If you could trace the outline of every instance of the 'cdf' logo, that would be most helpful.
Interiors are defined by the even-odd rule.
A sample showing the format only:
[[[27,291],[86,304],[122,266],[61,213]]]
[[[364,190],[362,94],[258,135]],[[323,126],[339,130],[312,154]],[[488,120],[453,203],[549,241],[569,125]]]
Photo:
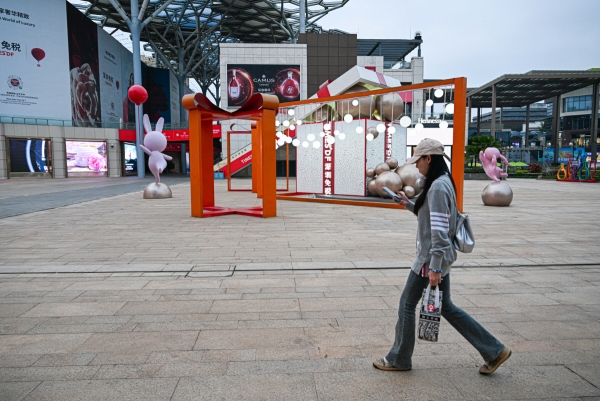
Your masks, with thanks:
[[[12,75],[8,77],[8,81],[7,81],[9,88],[14,89],[22,89],[23,87],[23,82],[21,78],[15,75]]]

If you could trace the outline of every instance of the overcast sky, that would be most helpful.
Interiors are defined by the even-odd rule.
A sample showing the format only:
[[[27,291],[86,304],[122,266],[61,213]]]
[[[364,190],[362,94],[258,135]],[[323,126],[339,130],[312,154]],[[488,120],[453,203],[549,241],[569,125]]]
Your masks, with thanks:
[[[463,76],[467,78],[467,87],[478,87],[502,75],[512,73],[523,73],[533,70],[555,70],[600,68],[600,0],[363,0],[350,0],[346,6],[321,19],[318,23],[325,29],[337,28],[350,33],[358,33],[358,38],[371,39],[408,39],[413,37],[416,30],[421,31],[423,39],[422,52],[424,59],[425,79],[443,79]],[[409,57],[417,55],[416,49]]]

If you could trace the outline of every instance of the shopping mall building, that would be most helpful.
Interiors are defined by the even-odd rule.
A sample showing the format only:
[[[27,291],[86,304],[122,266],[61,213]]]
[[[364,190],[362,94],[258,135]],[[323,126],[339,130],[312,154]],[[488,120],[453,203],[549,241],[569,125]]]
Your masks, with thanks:
[[[136,174],[137,165],[135,139],[135,105],[127,98],[127,92],[132,83],[133,69],[132,54],[107,32],[65,0],[52,0],[52,7],[35,7],[40,0],[28,2],[9,0],[7,4],[15,14],[10,22],[2,20],[3,47],[0,73],[7,81],[0,93],[0,179],[24,177],[64,178],[69,177],[119,177]],[[422,39],[419,32],[414,38],[405,40],[381,40],[361,39],[355,34],[331,31],[300,34],[295,43],[221,43],[218,52],[220,79],[220,106],[227,110],[235,110],[243,99],[231,87],[231,83],[250,78],[254,84],[253,92],[270,93],[274,82],[289,78],[294,81],[285,100],[300,100],[315,96],[330,83],[354,68],[364,68],[372,75],[370,88],[404,85],[423,82],[424,60],[420,55]],[[170,171],[185,173],[189,136],[185,115],[181,109],[181,98],[189,89],[182,90],[175,75],[171,70],[142,65],[143,85],[149,92],[149,99],[142,107],[153,123],[163,117],[168,144],[164,153],[174,158]],[[225,156],[227,132],[231,132],[230,154],[237,152],[249,143],[248,122],[228,121],[226,126],[217,124],[213,130],[215,161]],[[278,170],[285,170],[286,157],[282,148],[278,155]],[[295,152],[289,152],[287,164],[294,166]]]

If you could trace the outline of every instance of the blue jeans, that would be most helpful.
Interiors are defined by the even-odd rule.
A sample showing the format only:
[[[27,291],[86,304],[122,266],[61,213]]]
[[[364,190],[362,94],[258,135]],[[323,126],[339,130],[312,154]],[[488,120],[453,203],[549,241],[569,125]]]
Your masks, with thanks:
[[[415,338],[415,313],[417,305],[422,297],[423,291],[429,283],[429,278],[419,276],[411,270],[399,302],[398,320],[395,331],[395,342],[385,359],[394,366],[402,368],[412,368],[411,361],[414,348]],[[495,359],[505,346],[493,336],[482,326],[464,311],[452,303],[450,293],[450,273],[444,277],[439,287],[442,292],[442,316],[472,345],[479,351],[485,361],[490,361]]]

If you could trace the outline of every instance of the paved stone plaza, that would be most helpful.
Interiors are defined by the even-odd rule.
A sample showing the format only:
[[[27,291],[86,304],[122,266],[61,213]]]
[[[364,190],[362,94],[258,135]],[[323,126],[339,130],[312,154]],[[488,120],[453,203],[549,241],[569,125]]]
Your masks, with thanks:
[[[478,242],[473,254],[460,254],[452,273],[453,299],[514,350],[513,356],[491,377],[478,374],[481,357],[453,328],[443,322],[439,344],[417,343],[412,372],[381,372],[371,366],[372,359],[383,356],[392,344],[398,302],[414,253],[416,218],[400,210],[279,201],[277,218],[263,219],[235,216],[201,219],[190,218],[189,183],[181,179],[171,181],[174,199],[143,200],[140,190],[149,179],[12,180],[0,181],[0,209],[5,212],[0,222],[0,400],[424,400],[537,399],[600,400],[600,224],[600,185],[509,179],[515,195],[511,208],[483,207],[479,194],[488,181],[466,181],[465,210],[471,216]],[[218,206],[251,206],[260,204],[250,192],[226,192],[226,181],[216,182]],[[235,180],[233,186],[248,186],[249,180]]]

